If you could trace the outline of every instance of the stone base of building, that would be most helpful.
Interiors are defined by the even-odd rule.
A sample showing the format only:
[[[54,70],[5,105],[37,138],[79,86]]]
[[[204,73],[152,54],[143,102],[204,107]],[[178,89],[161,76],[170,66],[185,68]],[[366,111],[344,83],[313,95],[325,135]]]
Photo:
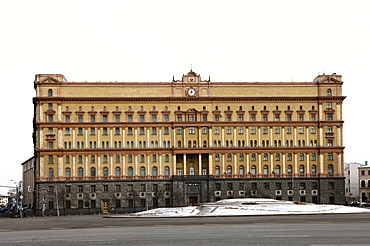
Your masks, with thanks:
[[[244,198],[268,198],[272,199],[323,204],[345,204],[344,185],[344,177],[288,178],[219,178],[209,175],[189,175],[187,176],[174,176],[169,179],[145,179],[70,181],[37,182],[35,196],[35,211],[37,216],[60,215],[120,213],[131,213],[159,207],[170,207],[185,206],[218,201],[223,199]]]

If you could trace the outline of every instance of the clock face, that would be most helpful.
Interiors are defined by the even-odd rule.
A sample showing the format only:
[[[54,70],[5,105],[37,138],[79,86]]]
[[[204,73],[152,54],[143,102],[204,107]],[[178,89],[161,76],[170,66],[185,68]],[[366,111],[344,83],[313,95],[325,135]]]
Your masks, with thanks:
[[[188,95],[192,96],[195,95],[195,90],[193,89],[189,89],[188,91]]]

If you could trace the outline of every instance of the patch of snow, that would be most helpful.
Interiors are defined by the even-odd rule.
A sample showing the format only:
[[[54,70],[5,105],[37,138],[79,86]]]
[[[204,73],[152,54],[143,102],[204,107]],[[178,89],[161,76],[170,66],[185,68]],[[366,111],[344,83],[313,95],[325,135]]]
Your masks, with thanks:
[[[149,217],[176,217],[199,216],[232,216],[255,215],[273,215],[296,214],[317,214],[340,213],[370,213],[370,210],[365,208],[351,207],[339,205],[320,205],[308,203],[306,204],[298,204],[293,202],[270,199],[260,199],[247,198],[243,199],[230,199],[222,200],[212,203],[202,204],[198,206],[194,206],[170,208],[160,208],[136,213],[132,216]]]

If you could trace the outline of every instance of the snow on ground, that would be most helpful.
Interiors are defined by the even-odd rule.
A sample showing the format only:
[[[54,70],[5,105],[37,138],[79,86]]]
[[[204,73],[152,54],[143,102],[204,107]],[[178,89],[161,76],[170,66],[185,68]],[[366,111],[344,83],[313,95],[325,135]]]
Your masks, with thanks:
[[[304,204],[297,204],[292,202],[269,199],[231,199],[223,200],[213,203],[202,204],[198,206],[179,207],[171,208],[159,208],[133,214],[130,216],[149,217],[175,217],[198,216],[231,216],[254,215],[276,215],[299,214],[314,214],[349,213],[370,213],[370,209],[337,205],[320,205],[308,203]]]

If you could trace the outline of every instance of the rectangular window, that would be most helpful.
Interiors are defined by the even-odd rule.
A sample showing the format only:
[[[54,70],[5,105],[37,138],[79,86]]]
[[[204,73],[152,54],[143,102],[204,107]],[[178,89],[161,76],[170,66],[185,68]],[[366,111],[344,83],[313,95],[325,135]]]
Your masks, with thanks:
[[[152,157],[152,162],[157,162],[157,158],[156,154],[153,154]]]
[[[90,130],[90,135],[95,135],[95,131],[96,132],[94,127],[91,127]]]
[[[275,121],[280,121],[280,115],[279,114],[275,114]]]
[[[169,122],[169,115],[164,115],[163,118],[164,116],[163,120],[164,118],[164,122]]]
[[[145,128],[144,127],[140,127],[139,129],[139,133],[140,135],[144,135],[145,133]]]
[[[128,127],[127,133],[128,135],[132,135],[133,134],[133,130],[132,127]]]
[[[203,122],[207,121],[207,115],[205,114],[202,115],[202,120]]]
[[[312,127],[311,128],[311,134],[316,134],[316,127],[314,126]]]
[[[233,183],[227,183],[227,190],[233,190]]]
[[[164,127],[164,134],[168,135],[169,133],[169,128],[168,127]]]
[[[144,155],[140,155],[140,162],[143,163],[145,162],[145,156]]]
[[[195,134],[195,128],[193,127],[189,127],[189,134]]]
[[[127,115],[127,122],[132,122],[133,120],[133,119],[132,115]]]
[[[78,192],[81,193],[83,192],[83,186],[82,185],[78,185]]]
[[[115,135],[120,135],[120,129],[121,128],[117,127],[115,129]]]
[[[231,134],[231,127],[226,127],[226,134]]]
[[[327,114],[327,121],[332,121],[333,119],[333,114]]]
[[[239,114],[238,117],[238,121],[243,121],[244,119],[244,115],[243,114]]]
[[[128,163],[132,163],[133,161],[132,155],[128,155]]]
[[[215,127],[215,134],[220,134],[219,131],[219,127]]]
[[[83,122],[83,116],[82,115],[78,115],[78,122]]]
[[[252,153],[251,158],[252,161],[256,161],[256,154]]]
[[[288,127],[286,128],[287,130],[287,134],[291,134],[292,133],[291,128],[292,127]]]
[[[268,134],[268,127],[263,127],[263,134]]]
[[[48,115],[48,122],[53,122],[53,115]]]
[[[227,154],[227,161],[232,161],[232,155],[231,154]]]
[[[70,115],[65,115],[65,122],[70,122]]]
[[[67,185],[66,187],[65,185],[65,189],[66,193],[70,193],[71,191],[71,186]]]
[[[178,114],[177,117],[177,121],[180,122],[182,121],[182,115]]]
[[[151,120],[153,122],[157,122],[157,115],[152,115]]]
[[[327,133],[333,133],[332,126],[328,126],[327,129]]]
[[[108,116],[107,115],[103,115],[102,118],[103,123],[104,122],[108,122]]]
[[[264,182],[264,189],[266,190],[270,188],[269,183],[268,182]]]
[[[304,132],[304,127],[299,127],[299,134],[303,134]]]
[[[244,161],[244,154],[240,153],[242,154],[239,154],[239,161]]]
[[[121,206],[121,200],[116,200],[116,208],[120,208]]]
[[[256,134],[256,127],[251,127],[251,134]]]
[[[165,189],[166,191],[170,191],[170,187],[171,189],[170,184],[165,184]]]
[[[95,122],[95,115],[90,115],[90,122]]]
[[[108,192],[109,187],[107,186],[109,185],[103,185],[103,190],[104,192]]]
[[[333,154],[332,153],[328,153],[328,160],[333,160]]]
[[[239,131],[238,132],[239,134],[243,134],[244,132],[244,128],[243,127],[239,127]]]
[[[291,121],[292,117],[292,115],[291,114],[287,114],[286,117],[286,121]]]
[[[298,117],[299,117],[298,120],[300,121],[304,121],[304,115],[303,114],[299,114]]]
[[[220,161],[220,155],[219,154],[215,154],[215,160],[216,162]]]
[[[129,191],[133,191],[133,185],[132,184],[128,184],[128,186],[127,190]]]
[[[153,186],[152,190],[154,191],[158,191],[158,185],[157,184],[153,184]]]
[[[276,190],[281,190],[282,185],[280,184],[282,183],[278,182],[276,184]]]
[[[208,127],[202,127],[202,134],[207,134]]]
[[[116,155],[116,159],[115,157],[116,160],[115,161],[116,163],[120,163],[120,155]]]
[[[262,120],[265,121],[269,120],[268,119],[268,115],[267,114],[263,114],[262,116]]]
[[[108,128],[107,127],[103,127],[103,135],[108,135]]]
[[[120,122],[120,115],[115,115],[115,122]]]
[[[90,185],[90,192],[96,192],[96,185]]]
[[[70,128],[68,127],[66,128],[65,129],[65,135],[70,135]]]
[[[311,114],[311,121],[316,121],[316,115],[315,114]]]
[[[256,116],[257,115],[253,114],[251,116],[251,121],[254,121],[252,122],[256,121]]]
[[[275,127],[275,134],[280,134],[280,127]]]
[[[332,108],[332,104],[333,103],[329,102],[327,104],[327,109],[331,109]]]
[[[53,155],[49,155],[48,158],[48,163],[54,163],[54,160]]]
[[[53,104],[52,103],[48,103],[48,109],[53,109]]]
[[[157,133],[157,128],[156,127],[152,127],[152,135],[156,135]]]
[[[232,115],[228,114],[226,116],[226,121],[231,121],[231,116]]]
[[[287,155],[287,160],[290,161],[292,160],[292,155],[293,154],[289,153]]]
[[[177,134],[182,134],[182,127],[177,127]]]
[[[219,115],[214,115],[214,121],[219,121]]]
[[[221,190],[221,183],[215,183],[215,190]]]
[[[140,123],[141,122],[145,122],[145,115],[140,115],[139,118]]]
[[[257,183],[251,183],[251,189],[253,190],[257,190]]]

